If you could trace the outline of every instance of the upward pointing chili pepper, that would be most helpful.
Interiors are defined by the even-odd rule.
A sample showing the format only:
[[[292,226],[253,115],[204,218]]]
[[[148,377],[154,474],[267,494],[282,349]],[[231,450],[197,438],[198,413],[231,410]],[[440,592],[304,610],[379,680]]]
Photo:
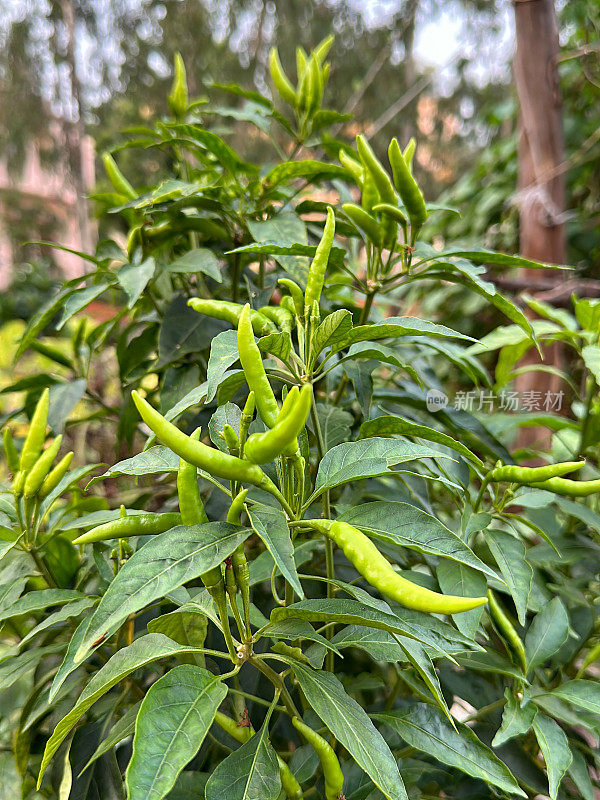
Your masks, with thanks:
[[[312,404],[312,389],[311,385],[305,385],[295,397],[295,402],[287,404],[284,415],[276,420],[275,425],[265,433],[256,433],[251,435],[246,442],[244,453],[248,460],[257,464],[265,464],[272,461],[292,446],[295,453],[297,449],[296,439],[304,427]]]
[[[46,431],[49,403],[49,389],[45,388],[39,399],[32,417],[28,432],[23,445],[20,457],[19,467],[21,471],[28,471],[35,463],[39,457],[46,437]]]
[[[329,206],[327,209],[327,216],[322,237],[317,249],[309,270],[306,287],[304,301],[305,308],[311,309],[315,301],[318,303],[320,299],[323,287],[326,270],[333,242],[335,231],[335,215],[333,209]]]

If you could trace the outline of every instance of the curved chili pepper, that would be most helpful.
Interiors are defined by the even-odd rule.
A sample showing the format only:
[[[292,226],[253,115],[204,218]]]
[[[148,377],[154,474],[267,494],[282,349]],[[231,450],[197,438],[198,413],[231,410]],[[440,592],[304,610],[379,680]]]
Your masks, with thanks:
[[[487,603],[487,597],[465,597],[440,594],[415,584],[396,573],[390,564],[366,535],[356,528],[344,522],[327,520],[310,520],[308,524],[329,536],[343,551],[345,555],[363,577],[384,595],[409,608],[430,613],[453,614],[464,612]]]
[[[246,303],[240,316],[238,327],[237,338],[239,355],[249,388],[254,392],[256,405],[260,415],[267,426],[271,427],[275,424],[279,408],[264,368],[261,353],[254,339],[254,334],[251,323],[251,315],[250,306]]]
[[[295,453],[297,449],[296,439],[304,427],[311,407],[312,399],[312,387],[307,384],[299,392],[293,404],[287,403],[285,415],[279,414],[275,423],[271,429],[263,433],[256,433],[251,435],[246,442],[244,453],[247,459],[256,464],[264,464],[269,463],[292,447]]]
[[[243,308],[240,304],[234,303],[229,301],[209,299],[196,297],[188,299],[188,305],[197,312],[213,318],[228,322],[234,327],[238,327]],[[265,335],[278,331],[274,323],[260,312],[254,310],[250,310],[250,317],[253,330],[257,335]]]
[[[294,726],[309,744],[313,747],[319,758],[323,771],[323,775],[325,783],[325,790],[326,800],[343,800],[343,789],[344,777],[337,757],[334,750],[328,742],[299,718],[295,716],[291,718]]]

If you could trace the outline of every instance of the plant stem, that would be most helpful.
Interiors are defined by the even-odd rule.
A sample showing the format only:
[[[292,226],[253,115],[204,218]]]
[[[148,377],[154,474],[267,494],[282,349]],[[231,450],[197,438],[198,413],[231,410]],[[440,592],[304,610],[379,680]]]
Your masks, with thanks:
[[[302,718],[301,714],[295,705],[294,702],[285,685],[283,677],[261,660],[251,657],[250,662],[271,681],[277,690],[280,690],[282,699],[290,716],[296,716]]]

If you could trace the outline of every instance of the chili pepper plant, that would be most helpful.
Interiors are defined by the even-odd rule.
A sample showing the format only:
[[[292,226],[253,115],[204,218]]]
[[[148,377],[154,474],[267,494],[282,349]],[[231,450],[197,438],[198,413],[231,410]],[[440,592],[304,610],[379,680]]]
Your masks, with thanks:
[[[490,389],[491,380],[479,354],[508,348],[498,363],[506,381],[520,354],[550,332],[481,277],[482,265],[498,269],[549,266],[488,250],[435,249],[420,239],[437,207],[424,200],[414,173],[418,143],[393,141],[380,158],[362,134],[352,143],[334,133],[347,118],[324,105],[330,38],[309,54],[298,49],[296,82],[288,77],[275,50],[269,60],[275,99],[235,86],[210,86],[210,99],[189,100],[183,62],[176,58],[169,116],[130,134],[120,146],[158,148],[171,153],[174,173],[155,186],[140,186],[118,168],[118,148],[103,157],[110,185],[96,194],[104,228],[119,229],[86,258],[92,270],[65,285],[31,321],[17,356],[34,346],[50,360],[48,371],[11,387],[25,393],[24,408],[5,421],[4,448],[10,477],[0,498],[0,756],[3,793],[10,797],[249,800],[549,797],[593,799],[597,784],[600,689],[595,679],[599,517],[597,513],[598,303],[580,300],[575,321],[545,307],[554,335],[571,342],[588,367],[585,403],[574,401],[572,418],[546,416],[557,432],[553,455],[540,467],[520,466],[509,451],[508,427],[442,403],[445,379]],[[404,313],[404,287],[422,280],[454,283],[483,297],[511,323],[478,342],[443,323]],[[109,431],[122,458],[112,466],[87,463],[81,448],[62,456],[59,432],[73,398],[82,402],[64,430],[66,442],[82,442],[78,432]],[[232,118],[271,150],[259,164],[227,143]],[[72,356],[40,336],[57,315],[73,332]],[[105,323],[71,321],[101,296],[112,301],[116,315]],[[102,392],[97,369],[115,359],[119,397]]]

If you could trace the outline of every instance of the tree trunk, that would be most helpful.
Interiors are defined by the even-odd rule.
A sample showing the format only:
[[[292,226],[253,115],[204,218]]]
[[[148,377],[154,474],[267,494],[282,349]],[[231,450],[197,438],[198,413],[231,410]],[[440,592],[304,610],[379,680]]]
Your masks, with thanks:
[[[91,187],[86,177],[89,171],[90,158],[89,147],[86,147],[86,137],[81,98],[81,89],[76,68],[75,41],[75,11],[71,0],[62,0],[61,7],[63,18],[67,33],[66,59],[69,67],[71,88],[71,93],[74,101],[76,118],[73,122],[67,124],[67,130],[69,146],[69,166],[74,187],[78,197],[76,210],[82,250],[86,252],[94,252],[94,228],[91,217],[87,195]]]
[[[556,14],[553,0],[514,0],[516,23],[516,51],[514,61],[514,75],[520,108],[518,149],[519,169],[520,249],[521,255],[535,260],[554,263],[566,263],[566,242],[564,224],[565,187],[563,170],[557,169],[564,159],[561,102],[557,64],[559,48]],[[555,396],[565,389],[564,383],[554,375],[541,372],[529,372],[517,378],[516,387],[522,399],[525,392],[534,392],[541,398],[540,411],[549,396]],[[520,447],[549,447],[551,434],[544,428],[521,428],[518,443]],[[543,281],[547,286],[549,278],[557,285],[563,277],[560,272],[547,273],[539,270],[522,270],[522,276],[528,280],[530,294],[536,295],[536,282]],[[557,344],[544,349],[544,363],[559,367],[562,360],[561,347]],[[531,349],[520,366],[540,363],[537,353]]]

